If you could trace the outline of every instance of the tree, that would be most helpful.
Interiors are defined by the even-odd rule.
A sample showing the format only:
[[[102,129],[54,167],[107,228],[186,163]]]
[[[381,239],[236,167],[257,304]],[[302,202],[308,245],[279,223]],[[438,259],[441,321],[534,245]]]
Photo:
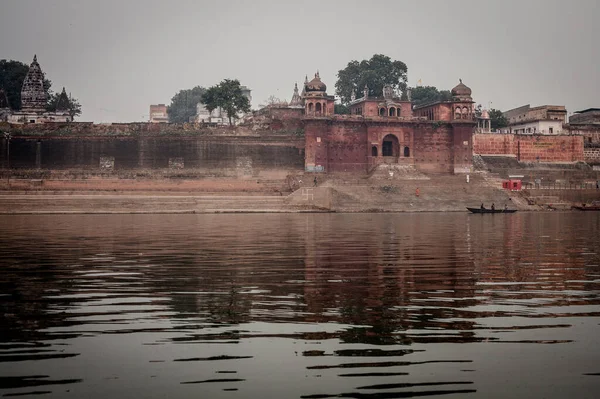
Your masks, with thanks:
[[[339,104],[337,103],[335,104],[334,105],[334,113],[337,114],[350,114],[350,108],[347,106],[343,104]]]
[[[260,104],[259,107],[261,108],[277,106],[286,106],[289,104],[284,100],[282,100],[274,95],[272,95],[267,98],[265,104]]]
[[[11,109],[16,110],[21,110],[21,91],[24,80],[29,70],[29,66],[21,62],[12,60],[8,61],[4,59],[0,61],[0,87],[4,88],[6,94],[8,99]],[[51,96],[51,81],[45,78],[44,79],[44,87],[48,100]]]
[[[238,113],[242,112],[246,113],[251,111],[249,99],[243,94],[239,80],[224,79],[222,82],[215,86],[210,87],[202,96],[202,101],[205,105],[206,109],[210,112],[219,107],[221,107],[227,114],[231,126],[233,123],[233,119],[238,119]]]
[[[66,109],[70,116],[73,121],[75,117],[80,115],[82,111],[81,106],[78,100],[69,94],[67,97],[67,107]],[[53,112],[57,111],[57,105],[62,93],[54,93],[50,94],[48,102],[46,109],[48,111]]]
[[[364,60],[360,62],[354,60],[349,62],[345,69],[338,71],[338,79],[335,85],[336,89],[336,94],[340,97],[343,104],[348,104],[351,100],[351,95],[354,89],[357,97],[362,97],[362,95],[365,85],[369,87],[369,96],[381,97],[383,94],[383,89],[384,85],[389,84],[396,90],[406,90],[407,74],[407,65],[401,61],[392,61],[390,57],[380,54],[374,54],[370,60]]]
[[[495,109],[491,108],[489,112],[491,127],[493,130],[498,129],[500,129],[508,126],[508,122],[507,118],[503,115],[502,111]]]
[[[437,102],[442,101],[448,101],[452,100],[452,95],[449,90],[445,90],[439,91],[436,87],[432,86],[418,86],[411,89],[411,101],[414,106],[419,106]]]
[[[196,115],[197,109],[196,107],[198,103],[202,102],[202,95],[205,93],[206,89],[197,85],[195,88],[181,90],[172,97],[171,104],[167,107],[167,111],[170,123],[185,123],[189,121],[192,116]]]

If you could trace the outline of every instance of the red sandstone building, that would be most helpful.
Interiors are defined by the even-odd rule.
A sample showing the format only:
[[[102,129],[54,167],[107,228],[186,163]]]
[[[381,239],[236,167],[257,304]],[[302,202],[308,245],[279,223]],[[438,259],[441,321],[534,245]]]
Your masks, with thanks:
[[[469,173],[472,165],[472,135],[476,126],[471,90],[461,82],[452,90],[453,100],[446,102],[440,102],[413,108],[410,101],[401,101],[390,85],[384,88],[382,97],[370,97],[366,86],[360,99],[354,96],[350,104],[351,115],[335,115],[334,110],[334,98],[327,95],[326,87],[317,73],[311,81],[306,80],[301,96],[296,88],[286,114],[289,115],[289,108],[295,109],[298,117],[302,117],[305,136],[305,170],[311,172],[349,172],[368,173],[380,164],[396,164],[412,166],[421,171],[439,173]]]

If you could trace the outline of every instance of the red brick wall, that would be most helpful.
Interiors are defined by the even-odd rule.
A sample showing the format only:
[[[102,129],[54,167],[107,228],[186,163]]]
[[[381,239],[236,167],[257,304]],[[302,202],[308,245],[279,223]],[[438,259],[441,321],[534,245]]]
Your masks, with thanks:
[[[503,155],[516,156],[516,149],[514,145],[514,135],[510,134],[473,134],[473,153],[481,155]]]
[[[584,160],[583,147],[583,138],[580,136],[544,136],[534,135],[530,136],[506,134],[475,134],[473,137],[473,152],[482,155],[499,155],[516,156],[520,161],[529,162],[533,161],[546,162],[575,162]]]
[[[401,105],[401,112],[400,116],[403,117],[412,117],[412,104],[409,102],[402,102]]]
[[[472,137],[474,125],[473,123],[455,123],[453,126],[453,153],[454,173],[467,173],[471,171],[473,148]]]
[[[360,122],[348,122],[346,123],[334,123],[329,126],[328,149],[328,160],[329,172],[360,172],[365,173],[367,170],[367,157],[368,153],[367,144],[367,130],[364,124]]]
[[[432,124],[419,124],[416,130],[414,141],[415,166],[420,170],[427,172],[446,172],[451,173],[454,171],[452,151],[453,144],[452,133],[452,128],[448,125],[435,128]]]

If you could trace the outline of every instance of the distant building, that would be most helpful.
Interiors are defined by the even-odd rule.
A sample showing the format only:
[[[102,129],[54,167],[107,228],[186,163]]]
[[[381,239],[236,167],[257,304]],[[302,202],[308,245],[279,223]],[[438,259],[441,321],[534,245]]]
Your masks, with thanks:
[[[593,148],[593,150],[589,150],[596,154],[590,160],[586,155],[586,161],[591,163],[592,159],[596,163],[600,163],[600,152],[597,151],[600,147],[600,108],[591,108],[575,112],[569,119],[569,123],[568,127],[570,134],[583,136],[585,149],[587,150]]]
[[[590,108],[584,110],[575,112],[574,114],[569,117],[569,124],[573,125],[592,124],[600,124],[600,108]]]
[[[491,127],[491,119],[488,110],[484,109],[483,109],[480,116],[476,117],[477,123],[477,127],[476,132],[479,133],[490,133],[492,132]]]
[[[567,111],[564,106],[545,105],[531,108],[529,104],[502,113],[508,121],[508,128],[506,132],[516,134],[543,134],[550,135],[563,133],[563,126],[566,122]]]
[[[69,100],[64,87],[62,91],[56,106],[56,110],[51,112],[46,111],[47,97],[43,82],[44,76],[36,57],[35,55],[33,61],[24,80],[21,92],[21,111],[12,111],[7,120],[11,123],[35,123],[58,122],[69,122],[73,120],[72,116],[69,113]]]
[[[215,125],[224,125],[229,123],[228,120],[227,115],[228,114],[219,107],[209,112],[206,108],[205,104],[199,102],[196,107],[196,114],[195,121],[198,123],[208,124]]]
[[[167,110],[167,106],[164,104],[159,104],[155,105],[150,105],[150,111],[149,116],[150,114],[149,123],[167,123],[169,122]]]

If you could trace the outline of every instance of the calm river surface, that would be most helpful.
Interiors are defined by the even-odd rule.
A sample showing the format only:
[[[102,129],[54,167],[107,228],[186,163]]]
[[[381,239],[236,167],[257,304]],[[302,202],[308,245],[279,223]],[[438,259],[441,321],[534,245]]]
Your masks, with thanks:
[[[486,398],[597,398],[600,391],[600,212],[573,213],[520,213],[510,215],[422,214],[119,215],[0,216],[0,396],[66,398],[400,398],[427,396]]]

